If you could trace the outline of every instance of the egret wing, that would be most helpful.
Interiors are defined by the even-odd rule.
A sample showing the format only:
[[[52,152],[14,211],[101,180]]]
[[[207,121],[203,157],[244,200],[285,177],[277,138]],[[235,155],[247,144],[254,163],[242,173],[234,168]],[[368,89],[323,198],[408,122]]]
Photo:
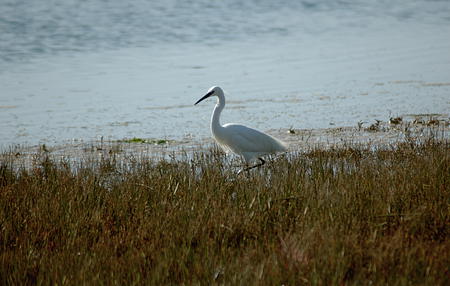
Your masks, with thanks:
[[[244,152],[249,152],[261,154],[266,154],[273,153],[279,151],[286,151],[286,146],[282,142],[271,136],[259,131],[242,125],[232,124],[228,124],[224,126],[229,136],[228,137],[230,141],[227,145],[229,145],[231,150],[234,152],[241,154]]]

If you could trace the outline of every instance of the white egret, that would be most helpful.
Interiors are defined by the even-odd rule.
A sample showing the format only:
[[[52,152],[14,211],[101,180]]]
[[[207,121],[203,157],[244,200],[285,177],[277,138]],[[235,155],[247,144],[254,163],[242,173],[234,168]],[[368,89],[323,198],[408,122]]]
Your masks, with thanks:
[[[213,137],[221,148],[227,153],[232,152],[243,157],[247,165],[259,158],[260,163],[243,170],[247,170],[264,165],[265,161],[261,157],[265,155],[272,154],[279,152],[283,152],[287,150],[287,145],[283,142],[269,135],[262,132],[242,125],[231,123],[223,125],[220,124],[220,115],[225,106],[225,98],[223,90],[219,86],[214,86],[209,89],[207,93],[194,104],[195,105],[212,96],[217,96],[218,100],[213,111],[211,119],[211,131]]]

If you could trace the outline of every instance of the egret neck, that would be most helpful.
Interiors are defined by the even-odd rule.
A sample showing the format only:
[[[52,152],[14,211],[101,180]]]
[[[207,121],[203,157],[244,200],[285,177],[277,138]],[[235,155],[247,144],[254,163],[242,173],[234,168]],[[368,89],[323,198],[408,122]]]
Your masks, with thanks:
[[[216,96],[218,97],[218,100],[213,111],[211,121],[211,131],[213,134],[213,136],[217,137],[217,135],[220,139],[221,130],[222,132],[223,127],[220,123],[220,117],[221,113],[225,106],[225,98],[223,92],[217,92]]]

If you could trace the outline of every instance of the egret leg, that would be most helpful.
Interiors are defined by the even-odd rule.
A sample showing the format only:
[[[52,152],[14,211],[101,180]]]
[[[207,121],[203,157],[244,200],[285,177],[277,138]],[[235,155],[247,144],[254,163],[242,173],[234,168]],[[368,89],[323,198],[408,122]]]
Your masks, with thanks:
[[[267,162],[261,158],[257,158],[260,160],[260,163],[256,164],[257,165],[252,166],[242,169],[238,172],[238,174],[242,173],[244,171],[248,171],[255,168],[262,166]]]

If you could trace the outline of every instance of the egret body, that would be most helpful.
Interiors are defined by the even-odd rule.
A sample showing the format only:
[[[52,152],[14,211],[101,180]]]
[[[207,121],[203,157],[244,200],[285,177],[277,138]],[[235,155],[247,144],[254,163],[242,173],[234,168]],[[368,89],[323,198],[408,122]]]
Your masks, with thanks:
[[[219,87],[215,86],[208,90],[207,94],[198,100],[194,105],[212,96],[217,96],[218,100],[213,111],[211,121],[211,129],[212,135],[218,144],[227,153],[232,152],[243,157],[247,164],[257,159],[261,160],[261,163],[252,167],[251,168],[263,165],[265,162],[261,157],[265,155],[272,154],[279,152],[283,152],[287,150],[287,145],[283,142],[269,135],[262,132],[242,125],[231,123],[223,125],[220,124],[220,115],[225,106],[225,98],[223,90]]]

